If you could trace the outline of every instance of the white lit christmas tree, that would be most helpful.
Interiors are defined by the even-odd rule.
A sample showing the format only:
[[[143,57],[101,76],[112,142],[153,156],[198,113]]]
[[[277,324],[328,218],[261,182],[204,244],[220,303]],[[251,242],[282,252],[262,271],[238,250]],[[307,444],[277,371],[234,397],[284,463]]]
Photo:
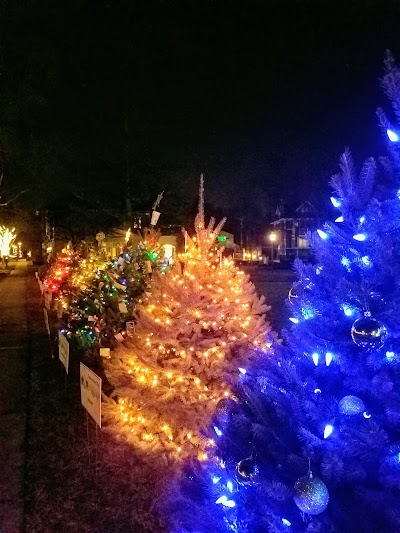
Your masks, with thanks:
[[[15,228],[10,229],[5,226],[0,226],[0,253],[2,257],[6,257],[10,255],[10,247],[16,236]]]
[[[269,351],[270,341],[268,337],[270,328],[265,319],[266,307],[264,297],[258,298],[253,283],[229,260],[224,258],[214,245],[225,219],[215,227],[214,218],[205,226],[203,178],[201,176],[199,208],[195,221],[196,236],[191,239],[185,231],[186,252],[181,255],[182,272],[177,268],[167,274],[157,273],[153,274],[152,293],[139,304],[135,336],[128,343],[120,346],[106,364],[106,374],[115,392],[106,400],[103,410],[107,428],[141,449],[162,454],[167,459],[197,455],[201,459],[207,458],[206,450],[214,443],[202,433],[216,408],[222,408],[231,394],[231,388],[245,371],[248,361]]]

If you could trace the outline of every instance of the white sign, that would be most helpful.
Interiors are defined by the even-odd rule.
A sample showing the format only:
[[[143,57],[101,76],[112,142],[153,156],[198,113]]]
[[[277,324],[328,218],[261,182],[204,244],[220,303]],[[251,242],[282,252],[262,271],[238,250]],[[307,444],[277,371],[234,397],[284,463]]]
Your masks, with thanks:
[[[48,317],[47,309],[43,308],[45,323],[48,334],[50,337],[50,329]]]
[[[119,311],[124,314],[128,313],[128,310],[126,305],[125,302],[119,302]]]
[[[58,332],[59,357],[59,358],[61,362],[65,368],[67,374],[68,374],[69,362],[69,345],[68,341],[64,335],[60,332]]]
[[[82,404],[98,425],[101,428],[101,389],[102,381],[100,377],[98,376],[82,363],[80,363],[80,377],[81,399]]]
[[[103,357],[110,358],[110,348],[100,348],[100,356]]]
[[[152,213],[151,220],[150,224],[154,226],[156,225],[160,216],[160,212],[154,210]]]

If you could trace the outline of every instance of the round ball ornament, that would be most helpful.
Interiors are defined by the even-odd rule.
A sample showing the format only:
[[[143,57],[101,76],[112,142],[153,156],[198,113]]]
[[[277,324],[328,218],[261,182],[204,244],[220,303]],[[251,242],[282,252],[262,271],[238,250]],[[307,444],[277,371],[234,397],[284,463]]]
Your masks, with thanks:
[[[311,471],[297,480],[294,486],[295,495],[294,496],[294,500],[298,508],[303,512],[312,515],[317,515],[323,512],[326,508],[329,502],[329,493],[327,488],[321,479],[313,476]]]
[[[214,420],[220,425],[225,426],[229,420],[231,415],[237,406],[236,402],[231,398],[221,398],[216,405],[214,416]]]
[[[215,412],[217,416],[222,415],[229,415],[232,411],[236,405],[236,402],[231,398],[221,398],[216,405]]]
[[[355,345],[362,347],[371,347],[378,348],[382,346],[387,336],[387,331],[384,325],[373,317],[368,313],[365,313],[365,316],[360,318],[355,321],[351,329],[351,336]]]
[[[298,283],[294,283],[292,287],[290,289],[288,295],[288,299],[290,303],[291,304],[293,305],[298,298],[299,297],[298,292]]]
[[[254,483],[256,478],[258,474],[258,468],[254,458],[253,457],[249,457],[242,460],[237,464],[236,469],[236,475],[238,482],[244,485],[250,485]]]
[[[350,395],[344,397],[339,401],[338,406],[339,413],[345,415],[352,416],[357,415],[365,411],[365,407],[364,403],[361,399],[356,396]]]

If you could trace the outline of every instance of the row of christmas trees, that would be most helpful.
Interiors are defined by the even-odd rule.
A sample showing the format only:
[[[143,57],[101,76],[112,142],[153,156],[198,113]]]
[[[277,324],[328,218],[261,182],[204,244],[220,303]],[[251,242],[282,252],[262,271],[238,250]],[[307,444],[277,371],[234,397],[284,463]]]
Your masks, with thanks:
[[[113,348],[110,359],[102,361],[105,374],[114,391],[103,405],[104,423],[117,436],[122,436],[147,454],[152,450],[167,463],[176,459],[194,455],[203,460],[214,440],[204,432],[216,407],[222,404],[231,396],[232,386],[236,383],[248,362],[259,349],[267,351],[273,340],[266,337],[270,327],[265,320],[266,305],[246,276],[228,259],[223,257],[223,249],[216,249],[216,241],[224,220],[217,227],[213,218],[205,225],[203,179],[201,176],[199,210],[195,223],[195,237],[185,234],[186,250],[181,254],[173,269],[167,272],[162,263],[156,261],[158,242],[155,230],[148,231],[138,245],[127,246],[118,259],[108,264],[101,252],[92,251],[85,259],[69,248],[62,251],[46,273],[44,284],[51,292],[63,324],[62,331],[68,339],[95,356],[104,348]],[[153,259],[152,268],[147,263]]]
[[[397,505],[400,494],[400,222],[400,135],[383,112],[379,111],[380,122],[390,142],[390,153],[380,166],[370,157],[357,175],[349,150],[342,156],[339,173],[330,180],[335,193],[330,202],[339,211],[333,223],[329,222],[310,237],[315,256],[314,264],[295,263],[298,281],[290,292],[288,307],[291,330],[283,332],[284,344],[273,343],[273,356],[260,356],[246,369],[227,410],[217,410],[210,428],[214,432],[215,446],[208,464],[188,463],[165,493],[161,507],[169,518],[170,530],[176,533],[355,532],[400,532],[400,512]],[[385,63],[384,90],[392,103],[396,120],[400,123],[400,69],[389,55]]]
[[[292,329],[283,333],[284,343],[278,342],[265,319],[267,308],[245,275],[214,247],[222,223],[216,227],[213,219],[206,226],[202,183],[193,239],[186,235],[187,249],[170,272],[155,271],[149,281],[137,251],[127,252],[123,261],[105,269],[96,263],[96,276],[78,293],[63,288],[63,269],[55,270],[54,285],[72,322],[86,316],[84,338],[96,337],[100,345],[121,336],[104,368],[114,392],[104,403],[106,428],[152,458],[163,458],[166,462],[177,461],[180,467],[160,501],[159,509],[168,517],[170,531],[191,533],[338,532],[400,532],[400,513],[396,505],[400,495],[400,287],[400,196],[396,187],[400,178],[400,137],[381,111],[380,120],[391,142],[391,154],[380,168],[372,158],[367,160],[358,175],[348,150],[342,157],[340,171],[331,181],[336,194],[330,199],[339,212],[335,220],[310,237],[315,255],[315,264],[295,263],[299,280],[291,291],[288,305]],[[383,85],[400,123],[400,70],[388,56]],[[124,325],[107,329],[107,309],[113,308],[108,299],[117,295],[118,309],[131,320],[132,336],[123,335]],[[72,268],[73,254],[66,251],[65,268]],[[128,284],[141,280],[129,294]],[[71,312],[75,304],[81,311]]]

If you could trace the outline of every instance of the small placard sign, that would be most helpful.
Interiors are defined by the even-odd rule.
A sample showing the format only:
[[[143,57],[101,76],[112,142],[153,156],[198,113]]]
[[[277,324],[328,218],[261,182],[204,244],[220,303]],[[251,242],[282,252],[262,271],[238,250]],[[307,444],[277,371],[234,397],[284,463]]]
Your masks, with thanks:
[[[100,356],[103,357],[110,358],[110,348],[100,348]]]
[[[101,389],[102,379],[82,363],[80,363],[80,377],[81,399],[82,404],[95,421],[100,428],[101,426]]]
[[[123,302],[119,302],[119,311],[124,314],[128,313],[128,310],[126,305],[124,301]]]
[[[50,337],[50,328],[49,324],[48,313],[46,308],[43,308],[44,316],[45,323],[48,334]]]
[[[59,358],[61,362],[65,368],[67,374],[68,374],[69,362],[69,344],[67,338],[60,332],[58,332],[59,357]]]

